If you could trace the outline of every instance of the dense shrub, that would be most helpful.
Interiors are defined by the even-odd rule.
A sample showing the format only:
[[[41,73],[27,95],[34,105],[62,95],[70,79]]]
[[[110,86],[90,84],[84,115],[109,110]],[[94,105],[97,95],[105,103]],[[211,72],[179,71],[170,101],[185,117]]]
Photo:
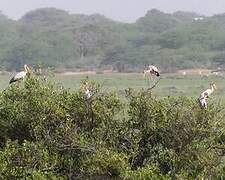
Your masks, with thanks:
[[[94,82],[90,82],[92,89],[92,95],[90,99],[86,98],[81,88],[76,91],[67,90],[41,78],[32,77],[21,83],[19,88],[13,85],[3,91],[0,95],[0,179],[22,179],[26,177],[36,179],[138,179],[175,179],[218,178],[223,178],[225,166],[223,159],[225,154],[224,107],[210,105],[207,110],[202,110],[196,100],[190,99],[184,97],[157,99],[149,92],[142,90],[138,92],[131,89],[126,90],[126,99],[120,97],[114,92],[102,92],[100,86]]]

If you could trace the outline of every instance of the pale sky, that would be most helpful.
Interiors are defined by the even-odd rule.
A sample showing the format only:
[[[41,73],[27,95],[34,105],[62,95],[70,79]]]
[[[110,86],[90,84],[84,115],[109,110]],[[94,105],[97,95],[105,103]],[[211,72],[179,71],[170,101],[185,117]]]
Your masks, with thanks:
[[[225,13],[225,0],[0,0],[0,9],[2,13],[10,18],[17,19],[24,15],[27,12],[38,8],[49,7],[53,7],[65,10],[72,14],[82,13],[83,14],[89,14],[98,13],[104,15],[109,18],[116,20],[127,22],[133,22],[137,19],[145,15],[148,10],[155,8],[165,12],[169,13],[180,10],[185,11],[196,12],[205,15],[211,15],[221,13]]]

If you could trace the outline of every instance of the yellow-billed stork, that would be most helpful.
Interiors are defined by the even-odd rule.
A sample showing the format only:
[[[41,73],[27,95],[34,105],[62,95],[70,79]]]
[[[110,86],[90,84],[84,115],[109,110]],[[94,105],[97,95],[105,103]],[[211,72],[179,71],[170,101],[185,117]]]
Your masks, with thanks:
[[[204,97],[208,98],[210,94],[211,95],[214,91],[215,89],[216,91],[216,87],[215,83],[210,83],[210,87],[211,88],[207,89],[200,94],[200,98],[203,98],[201,97],[206,98]]]
[[[83,89],[85,97],[88,99],[91,97],[91,93],[90,86],[88,82],[85,82],[83,85]]]
[[[143,71],[143,75],[145,78],[146,74],[149,74],[151,77],[151,75],[160,76],[160,75],[159,71],[157,67],[152,65],[150,65],[147,67],[149,68]]]
[[[207,101],[206,101],[209,96],[214,92],[215,89],[216,91],[216,87],[215,83],[210,83],[210,87],[211,88],[207,89],[201,93],[199,99],[198,98],[201,108],[207,108]]]
[[[16,82],[20,82],[22,80],[28,75],[32,72],[31,71],[29,67],[25,64],[24,67],[24,71],[19,72],[10,80],[9,84]]]

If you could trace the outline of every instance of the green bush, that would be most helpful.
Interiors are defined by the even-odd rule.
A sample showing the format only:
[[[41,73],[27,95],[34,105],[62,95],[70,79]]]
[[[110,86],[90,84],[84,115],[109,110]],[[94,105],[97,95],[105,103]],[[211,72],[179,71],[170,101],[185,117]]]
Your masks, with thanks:
[[[23,142],[25,143],[20,144],[19,145],[17,141],[8,141],[4,149],[1,151],[0,156],[0,175],[1,179],[22,179],[26,177],[41,177],[46,178],[50,177],[53,178],[55,170],[59,167],[59,159],[58,155],[54,153],[50,153],[46,147],[41,144],[41,142],[37,143],[30,142],[26,141]]]
[[[210,105],[208,109],[202,110],[196,100],[183,97],[156,99],[151,93],[142,90],[137,92],[130,89],[126,90],[125,101],[114,92],[102,92],[100,86],[94,82],[90,82],[92,93],[90,100],[86,98],[81,88],[76,91],[67,90],[41,78],[32,77],[21,83],[19,88],[13,85],[0,94],[0,179],[22,179],[26,178],[37,179],[152,179],[172,179],[223,178],[225,170],[224,156],[225,152],[224,139],[224,116],[223,105],[219,106]]]

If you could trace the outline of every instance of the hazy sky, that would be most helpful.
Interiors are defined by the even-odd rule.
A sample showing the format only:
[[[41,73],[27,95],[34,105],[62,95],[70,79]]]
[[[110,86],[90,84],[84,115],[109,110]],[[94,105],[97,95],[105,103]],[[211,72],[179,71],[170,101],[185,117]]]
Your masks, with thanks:
[[[13,19],[17,19],[24,15],[28,11],[38,8],[49,7],[54,7],[65,10],[71,13],[79,13],[86,14],[99,13],[104,15],[115,20],[130,22],[136,21],[134,20],[145,15],[147,11],[153,8],[156,8],[165,12],[172,12],[180,10],[186,11],[190,11],[200,13],[206,15],[211,15],[225,12],[225,0],[0,0],[0,9],[2,13]]]

